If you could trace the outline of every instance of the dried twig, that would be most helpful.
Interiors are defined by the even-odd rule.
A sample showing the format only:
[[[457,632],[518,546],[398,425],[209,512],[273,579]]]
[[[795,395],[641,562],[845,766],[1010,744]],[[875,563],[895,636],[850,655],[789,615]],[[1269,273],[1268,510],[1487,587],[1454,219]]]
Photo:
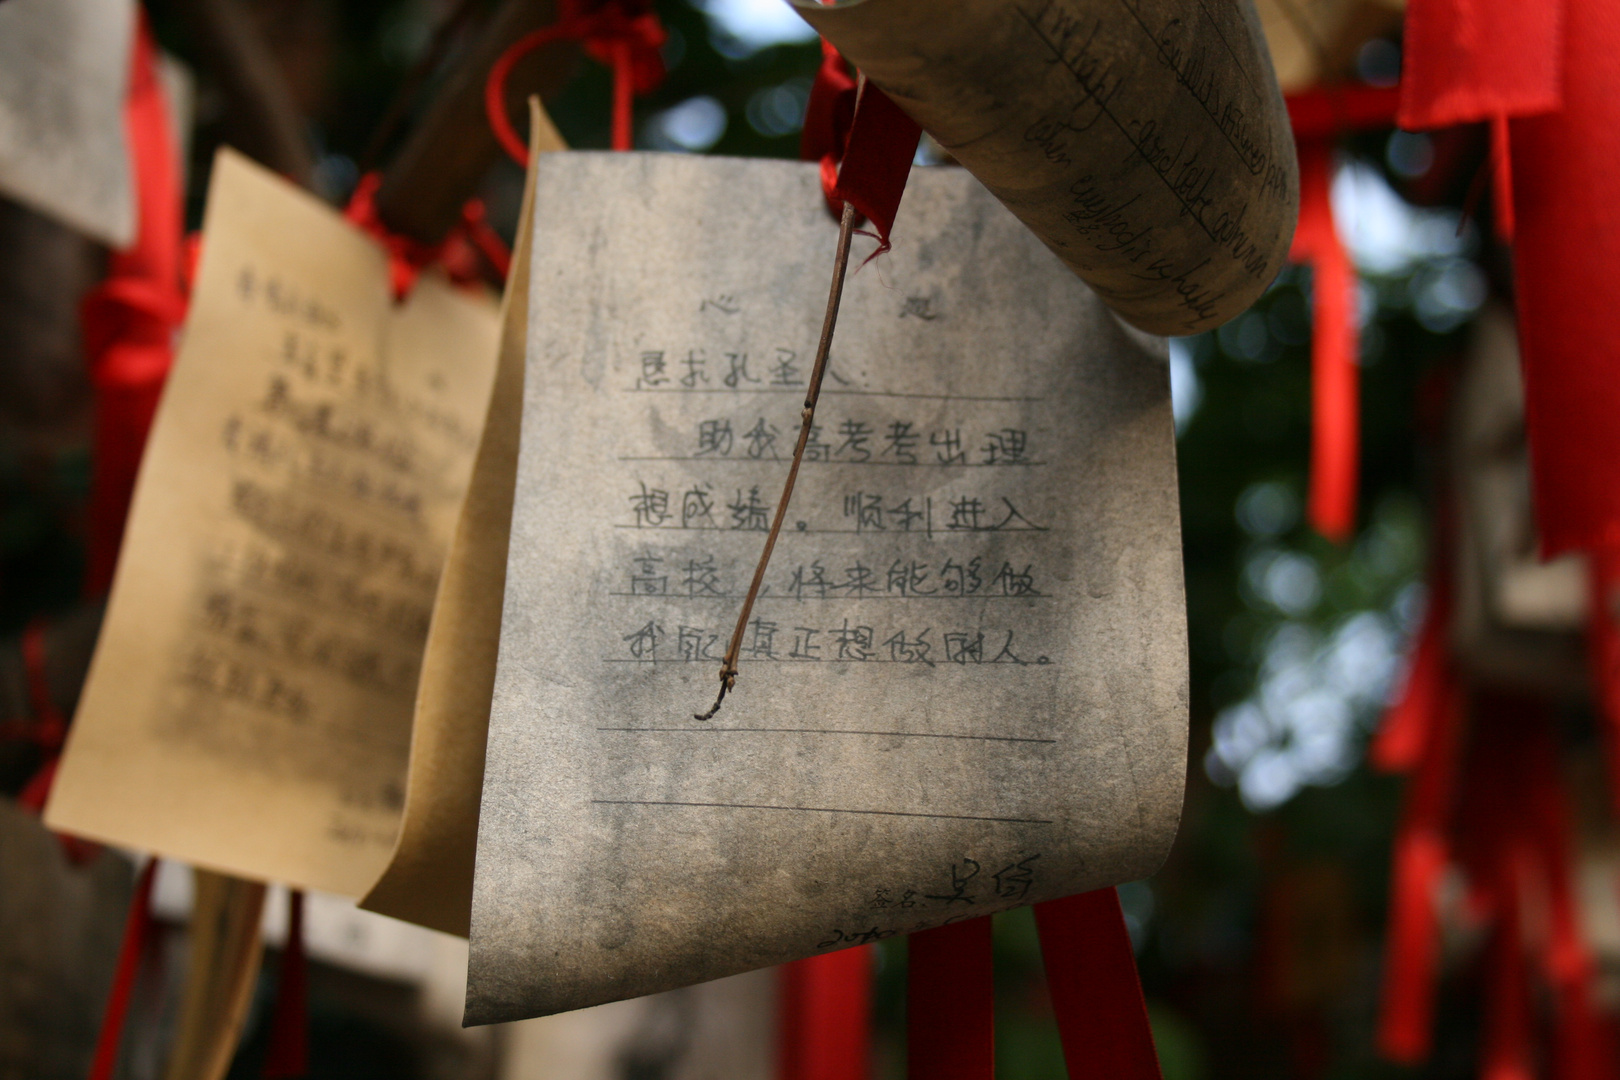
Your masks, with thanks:
[[[503,0],[460,59],[454,62],[419,122],[385,170],[375,201],[380,218],[389,228],[424,243],[439,243],[459,219],[463,206],[501,153],[485,114],[484,87],[490,69],[509,46],[529,32],[557,21],[557,6],[554,0]],[[563,41],[542,48],[519,64],[508,84],[508,98],[522,101],[535,92],[548,101],[569,81],[582,54],[577,42]]]
[[[314,155],[302,114],[285,76],[248,9],[234,0],[171,0],[172,7],[197,41],[199,58],[206,65],[228,103],[236,147],[267,167],[306,186],[314,167]]]
[[[851,204],[845,203],[842,213],[830,293],[810,381],[802,411],[801,428],[783,490],[774,518],[720,670],[721,687],[715,703],[707,712],[693,715],[698,721],[707,721],[717,713],[726,695],[735,685],[741,646],[746,627],[787,510],[811,430],[814,414],[826,368],[845,278],[856,212]]]
[[[403,122],[423,87],[438,69],[456,38],[472,21],[478,10],[478,0],[459,0],[458,4],[437,26],[426,48],[413,64],[396,90],[375,128],[372,136],[357,161],[358,172],[363,175],[373,169]]]

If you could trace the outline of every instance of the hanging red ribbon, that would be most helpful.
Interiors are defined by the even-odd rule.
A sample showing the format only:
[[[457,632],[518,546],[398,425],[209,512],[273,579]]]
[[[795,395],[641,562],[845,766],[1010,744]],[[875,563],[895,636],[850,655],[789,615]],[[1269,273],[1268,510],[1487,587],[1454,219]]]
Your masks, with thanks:
[[[994,1080],[994,1047],[992,953],[992,917],[983,916],[913,934],[908,937],[907,1000],[907,1073],[909,1080]]]
[[[1348,539],[1354,530],[1359,477],[1359,339],[1356,315],[1357,279],[1333,220],[1330,195],[1334,139],[1347,131],[1388,126],[1393,120],[1397,102],[1396,88],[1334,85],[1288,96],[1286,102],[1298,149],[1302,203],[1289,259],[1313,267],[1312,408],[1312,444],[1308,520],[1322,535],[1339,543]]]
[[[1516,229],[1513,205],[1513,193],[1511,159],[1510,126],[1506,116],[1498,115],[1490,119],[1490,155],[1493,186],[1493,201],[1497,236],[1504,243],[1512,243]]]
[[[1595,701],[1603,729],[1602,745],[1606,755],[1611,797],[1616,810],[1620,813],[1620,617],[1620,560],[1620,552],[1607,548],[1591,553],[1588,565],[1589,592],[1586,643]]]
[[[779,970],[778,1080],[869,1080],[871,1069],[870,1033],[872,946],[861,946],[811,957],[782,966]]]
[[[1393,126],[1398,102],[1399,88],[1355,85],[1334,85],[1287,95],[1285,103],[1296,140],[1338,136],[1349,131],[1384,128]]]
[[[1559,1078],[1598,1080],[1616,1075],[1608,1032],[1591,996],[1595,962],[1579,934],[1574,890],[1573,829],[1564,793],[1555,715],[1543,702],[1500,694],[1477,696],[1464,799],[1457,816],[1458,852],[1479,901],[1476,906],[1491,922],[1482,1076],[1535,1077],[1537,1060],[1552,1058]],[[1533,1009],[1540,983],[1551,990],[1555,1015],[1548,1048],[1536,1046],[1544,1031]]]
[[[829,198],[850,204],[875,227],[880,244],[867,261],[890,249],[890,236],[921,136],[921,128],[881,90],[868,81],[860,89],[846,147],[837,172],[837,182]]]
[[[1368,749],[1368,761],[1381,772],[1408,773],[1427,757],[1431,736],[1442,728],[1455,690],[1455,675],[1451,667],[1450,644],[1452,629],[1452,563],[1448,557],[1436,557],[1428,574],[1426,606],[1411,654],[1410,664],[1399,693],[1385,713]],[[1443,552],[1449,543],[1450,530],[1443,525],[1436,529],[1435,544]]]
[[[1620,302],[1620,217],[1611,194],[1620,183],[1620,28],[1613,6],[1601,0],[1566,0],[1561,108],[1553,112],[1511,121],[1511,154],[1515,225],[1515,276],[1526,399],[1527,430],[1543,556],[1551,557],[1565,551],[1620,545],[1620,423],[1620,352],[1612,321]]]
[[[1528,760],[1516,754],[1528,782],[1530,837],[1529,849],[1545,888],[1547,913],[1546,945],[1542,959],[1543,974],[1555,997],[1556,1023],[1553,1033],[1557,1064],[1556,1076],[1570,1080],[1598,1080],[1615,1076],[1612,1039],[1594,998],[1596,962],[1581,934],[1578,906],[1575,894],[1574,827],[1564,793],[1555,740],[1556,721],[1550,710],[1539,704],[1517,719],[1521,725],[1529,722],[1534,748]]]
[[[822,60],[812,83],[801,135],[800,154],[802,160],[820,163],[823,193],[834,216],[842,215],[842,203],[834,199],[833,193],[837,186],[838,166],[847,145],[855,111],[857,79],[847,63],[831,42],[821,39]]]
[[[841,216],[844,203],[849,203],[876,228],[880,246],[868,259],[889,250],[892,228],[921,136],[921,128],[875,85],[856,80],[836,48],[822,40],[823,59],[812,86],[801,142],[801,158],[820,163],[823,194],[834,217]]]
[[[1552,112],[1561,106],[1563,4],[1560,0],[1526,3],[1515,0],[1412,0],[1404,19],[1402,75],[1397,123],[1408,131],[1428,130],[1469,123],[1490,123],[1490,156],[1498,237],[1508,243],[1513,239],[1514,225],[1508,119]]]
[[[1425,693],[1424,709],[1432,711],[1421,720],[1427,730],[1393,843],[1389,924],[1386,934],[1383,980],[1377,1036],[1379,1051],[1393,1061],[1415,1064],[1427,1058],[1431,1044],[1440,941],[1439,890],[1450,856],[1450,836],[1464,709],[1452,684],[1448,681]]]
[[[20,644],[32,717],[29,733],[45,757],[42,765],[19,793],[17,799],[19,806],[36,814],[42,813],[54,779],[58,759],[67,731],[67,720],[56,707],[52,698],[46,670],[45,620],[35,619],[25,628]],[[76,861],[96,850],[95,846],[71,837],[59,837],[68,853]]]
[[[1412,773],[1393,842],[1389,911],[1377,1038],[1379,1051],[1391,1060],[1412,1064],[1426,1059],[1430,1051],[1440,948],[1439,892],[1451,855],[1451,842],[1465,715],[1462,691],[1449,655],[1453,613],[1452,586],[1453,565],[1448,553],[1454,532],[1443,510],[1435,528],[1436,555],[1429,571],[1427,607],[1411,653],[1411,664],[1400,692],[1386,712],[1367,752],[1371,765],[1385,772]]]
[[[1516,284],[1535,498],[1544,556],[1620,543],[1620,474],[1610,464],[1620,458],[1620,428],[1612,420],[1620,406],[1620,361],[1610,323],[1620,271],[1620,218],[1609,196],[1620,176],[1620,23],[1603,0],[1411,0],[1407,12],[1401,116],[1402,125],[1416,128],[1489,120],[1501,225],[1515,241]]]
[[[305,893],[296,889],[289,892],[287,935],[279,968],[276,998],[270,1022],[268,1048],[261,1076],[266,1080],[296,1080],[307,1075],[309,1068],[309,1018],[307,984],[308,968],[304,937]]]
[[[1525,116],[1554,110],[1560,106],[1562,0],[1409,0],[1404,17],[1401,90],[1397,121],[1402,129],[1417,131],[1483,121],[1500,116]]]
[[[463,207],[461,220],[441,242],[426,244],[393,231],[383,222],[374,201],[382,180],[379,173],[369,173],[361,178],[345,210],[345,217],[379,243],[387,253],[392,291],[396,300],[402,300],[408,295],[420,273],[431,264],[441,266],[453,282],[470,285],[483,279],[480,257],[503,279],[509,270],[510,252],[497,234],[489,227],[481,200],[471,199]]]
[[[1034,905],[1048,986],[1062,1042],[1069,1080],[1162,1080],[1132,945],[1115,888],[1108,888]]]
[[[1333,222],[1330,194],[1332,145],[1327,138],[1312,138],[1299,142],[1300,211],[1290,259],[1311,265],[1313,320],[1312,353],[1312,443],[1308,518],[1315,529],[1328,539],[1343,543],[1354,532],[1359,466],[1359,342],[1356,315],[1356,275]]]
[[[525,35],[508,48],[492,67],[485,85],[485,112],[498,142],[518,165],[527,167],[527,147],[514,129],[507,112],[505,86],[513,66],[525,55],[548,44],[565,40],[582,40],[587,55],[611,68],[614,76],[612,127],[612,149],[625,152],[633,148],[633,96],[654,90],[666,75],[661,52],[668,35],[651,7],[628,0],[607,0],[593,11],[587,11],[581,0],[562,0],[558,22]]]
[[[172,359],[174,338],[185,313],[183,196],[178,156],[151,35],[143,14],[135,35],[126,120],[137,202],[137,232],[133,246],[110,256],[107,279],[86,297],[81,313],[85,349],[96,394],[86,593],[101,596],[110,586],[142,452]]]
[[[138,878],[116,964],[113,982],[99,1033],[88,1080],[112,1080],[117,1065],[122,1033],[134,984],[140,968],[140,962],[153,926],[151,900],[158,859],[149,860]]]

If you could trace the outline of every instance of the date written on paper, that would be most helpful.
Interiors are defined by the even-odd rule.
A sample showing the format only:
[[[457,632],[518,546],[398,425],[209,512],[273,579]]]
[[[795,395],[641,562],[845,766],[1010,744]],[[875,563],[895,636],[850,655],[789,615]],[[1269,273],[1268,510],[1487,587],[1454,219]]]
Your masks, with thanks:
[[[903,933],[915,932],[1015,906],[1026,900],[1035,883],[1036,866],[1041,854],[1016,853],[1015,858],[991,873],[980,860],[966,856],[951,865],[934,887],[878,887],[865,906],[887,920],[921,918],[910,926],[875,925],[862,929],[832,928],[814,947],[821,950],[878,942]],[[945,920],[930,917],[949,912]]]

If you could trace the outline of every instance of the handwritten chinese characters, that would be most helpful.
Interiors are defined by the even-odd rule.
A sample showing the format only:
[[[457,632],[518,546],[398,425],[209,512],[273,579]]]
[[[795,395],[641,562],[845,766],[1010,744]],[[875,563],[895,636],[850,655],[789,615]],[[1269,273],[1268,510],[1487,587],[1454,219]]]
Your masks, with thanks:
[[[356,895],[365,892],[389,855],[402,806],[413,704],[441,566],[469,476],[493,374],[496,322],[492,306],[430,274],[396,307],[381,251],[329,209],[226,152],[215,166],[201,265],[182,348],[151,441],[107,619],[54,814],[64,827],[247,876]]]
[[[833,928],[815,947],[818,951],[878,942],[903,932],[892,924],[896,915],[917,920],[903,930],[913,932],[981,915],[981,909],[1015,905],[1027,900],[1035,884],[1038,853],[1029,854],[1020,851],[1004,859],[1000,869],[990,872],[981,861],[965,855],[942,872],[936,872],[931,880],[935,892],[926,885],[919,887],[881,886],[874,888],[867,907],[878,919],[864,929]]]
[[[699,722],[762,548],[801,419],[805,362],[817,338],[835,234],[812,165],[719,159],[577,155],[540,165],[525,413],[475,878],[468,1016],[475,1021],[513,1019],[697,981],[1130,878],[1154,863],[1171,833],[1182,780],[1179,546],[1166,372],[1162,349],[1131,334],[985,191],[961,170],[914,170],[892,252],[849,277],[811,449],[741,642],[741,676],[721,713]],[[759,221],[771,221],[772,245],[750,239]]]
[[[926,0],[828,6],[794,0],[799,12],[1005,203],[1056,254],[1133,324],[1157,333],[1189,333],[1212,328],[1242,311],[1271,283],[1287,252],[1297,207],[1297,168],[1285,110],[1252,3],[1169,0],[969,0],[944,21]]]

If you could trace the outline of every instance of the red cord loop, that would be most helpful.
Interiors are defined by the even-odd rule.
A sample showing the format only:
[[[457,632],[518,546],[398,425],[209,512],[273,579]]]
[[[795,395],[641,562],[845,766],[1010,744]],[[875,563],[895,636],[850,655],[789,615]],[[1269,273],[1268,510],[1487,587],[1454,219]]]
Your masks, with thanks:
[[[506,110],[505,85],[512,69],[519,60],[540,47],[562,40],[582,40],[587,55],[614,70],[613,150],[626,151],[633,148],[633,95],[650,93],[666,75],[661,52],[668,35],[654,11],[636,0],[609,0],[593,11],[585,11],[579,0],[564,0],[557,23],[536,30],[514,42],[493,65],[485,85],[485,109],[495,138],[515,162],[526,166],[528,157],[526,144],[514,129]]]
[[[439,244],[426,244],[394,232],[386,226],[377,210],[375,198],[381,183],[381,174],[369,173],[360,179],[345,211],[346,218],[377,241],[388,253],[391,285],[395,300],[401,300],[408,295],[421,271],[434,263],[442,266],[452,281],[458,284],[470,284],[481,280],[480,259],[485,260],[503,280],[510,265],[510,253],[503,241],[488,224],[482,201],[472,198],[463,208],[461,221]]]

